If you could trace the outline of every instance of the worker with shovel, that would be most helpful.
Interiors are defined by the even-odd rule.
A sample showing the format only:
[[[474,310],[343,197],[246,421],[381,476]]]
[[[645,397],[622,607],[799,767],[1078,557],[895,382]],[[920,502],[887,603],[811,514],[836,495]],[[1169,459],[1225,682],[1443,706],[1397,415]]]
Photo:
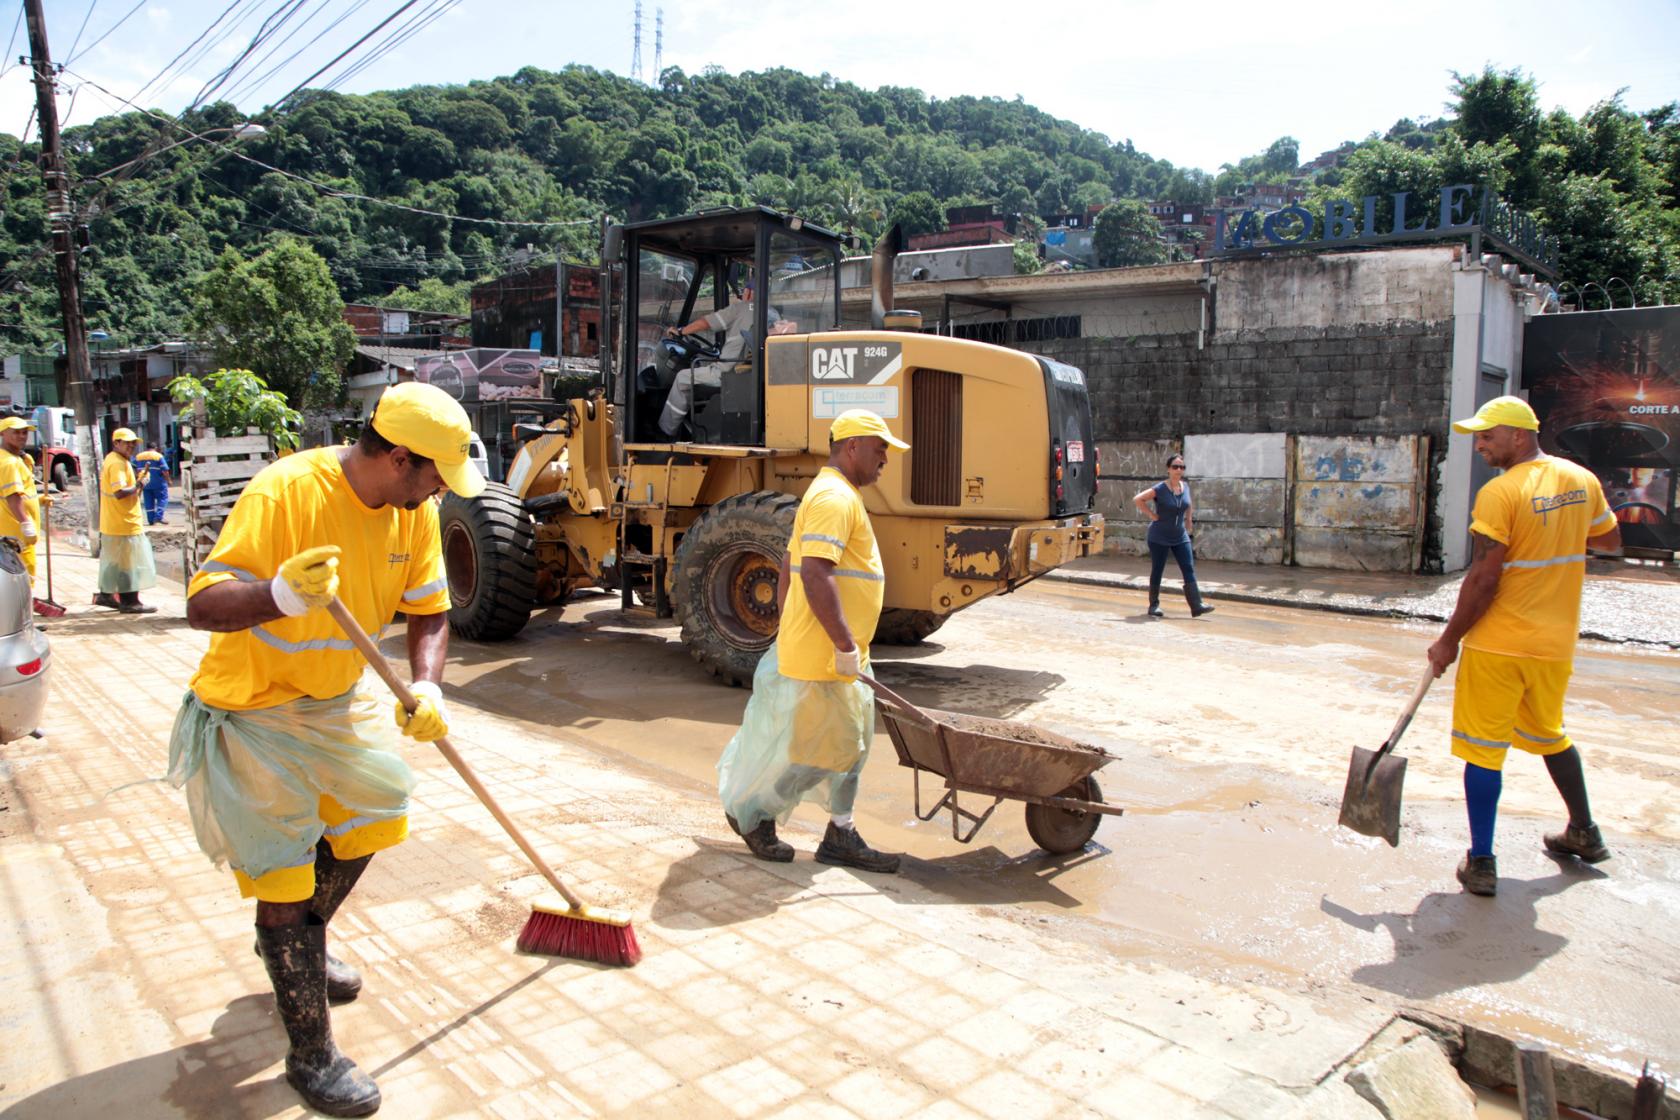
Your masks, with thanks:
[[[1538,441],[1539,420],[1526,401],[1506,395],[1485,403],[1471,419],[1453,422],[1454,432],[1474,434],[1476,454],[1503,473],[1485,484],[1476,496],[1472,516],[1473,557],[1453,614],[1427,656],[1437,678],[1457,659],[1451,741],[1453,754],[1462,759],[1472,843],[1456,873],[1468,893],[1491,896],[1498,890],[1493,838],[1504,763],[1511,746],[1542,756],[1570,814],[1566,830],[1543,837],[1546,851],[1596,864],[1611,855],[1592,819],[1580,755],[1563,728],[1563,705],[1579,628],[1580,605],[1588,549],[1613,553],[1621,548],[1619,529],[1595,474],[1577,464],[1541,453]]]
[[[184,698],[172,734],[169,779],[186,790],[199,845],[215,862],[230,864],[243,897],[256,897],[256,937],[289,1041],[286,1078],[312,1108],[332,1116],[366,1116],[380,1106],[379,1088],[333,1042],[327,1003],[355,999],[363,982],[354,969],[326,953],[325,929],[375,854],[405,839],[411,774],[398,752],[397,730],[417,741],[434,742],[449,731],[440,686],[447,646],[448,591],[434,496],[446,487],[466,499],[480,494],[485,482],[467,458],[472,427],[462,407],[434,385],[404,382],[385,391],[357,444],[307,450],[267,466],[241,492],[212,551],[189,585],[187,617],[192,628],[213,631],[210,646]],[[367,661],[324,609],[337,595],[367,632],[377,634],[400,610],[408,614],[407,651],[417,705],[412,715],[398,703],[394,723],[359,684]]]
[[[818,801],[832,816],[815,856],[820,862],[886,873],[898,871],[900,856],[874,850],[860,837],[851,812],[874,728],[874,695],[860,679],[883,604],[884,571],[876,539],[859,491],[879,481],[890,449],[907,450],[876,413],[858,409],[844,412],[831,424],[829,461],[808,488],[798,510],[779,578],[780,624],[777,639],[760,660],[743,723],[718,762],[719,790],[728,821],[758,859],[790,862],[794,850],[775,834],[802,799]]]

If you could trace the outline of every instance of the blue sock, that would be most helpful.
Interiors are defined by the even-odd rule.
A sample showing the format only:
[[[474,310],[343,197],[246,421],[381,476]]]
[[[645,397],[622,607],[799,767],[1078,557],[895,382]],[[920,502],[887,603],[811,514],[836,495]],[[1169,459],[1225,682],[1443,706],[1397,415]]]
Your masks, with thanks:
[[[1464,785],[1467,802],[1471,839],[1470,854],[1474,856],[1493,856],[1493,842],[1498,801],[1502,790],[1502,772],[1483,768],[1466,762],[1464,773]]]

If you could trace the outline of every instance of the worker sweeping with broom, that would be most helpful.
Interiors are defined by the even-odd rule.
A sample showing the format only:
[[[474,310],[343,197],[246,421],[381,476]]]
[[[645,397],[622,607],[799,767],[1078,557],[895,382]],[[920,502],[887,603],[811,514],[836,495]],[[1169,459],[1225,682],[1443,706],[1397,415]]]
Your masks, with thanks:
[[[19,415],[0,418],[0,535],[17,541],[21,558],[33,584],[36,574],[36,546],[39,536],[40,499],[34,476],[34,463],[24,448],[33,425]],[[41,600],[37,598],[35,610],[43,614]]]
[[[368,1116],[381,1105],[377,1085],[335,1046],[327,1003],[355,999],[363,982],[354,969],[326,953],[326,928],[376,853],[405,839],[412,774],[398,753],[397,732],[424,743],[445,737],[449,725],[439,685],[445,661],[449,601],[433,495],[446,488],[471,499],[486,483],[467,458],[471,424],[459,404],[434,386],[408,382],[387,389],[357,444],[296,453],[264,469],[239,496],[214,548],[188,587],[187,617],[192,628],[216,632],[177,715],[171,742],[170,781],[185,788],[200,846],[216,863],[230,863],[242,895],[256,898],[256,936],[288,1038],[286,1078],[312,1108],[332,1116]],[[396,705],[359,687],[366,661],[326,609],[337,595],[363,629],[376,633],[400,610],[408,615],[407,644],[414,708]]]

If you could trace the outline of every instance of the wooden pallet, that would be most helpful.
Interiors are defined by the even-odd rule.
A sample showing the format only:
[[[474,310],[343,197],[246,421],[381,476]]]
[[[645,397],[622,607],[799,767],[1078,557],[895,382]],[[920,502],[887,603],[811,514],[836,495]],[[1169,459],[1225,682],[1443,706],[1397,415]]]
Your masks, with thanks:
[[[244,436],[222,437],[205,427],[195,424],[184,442],[192,457],[182,468],[184,499],[193,540],[193,567],[201,565],[215,544],[222,526],[239,495],[250,480],[277,457],[271,440],[257,429],[249,428]]]

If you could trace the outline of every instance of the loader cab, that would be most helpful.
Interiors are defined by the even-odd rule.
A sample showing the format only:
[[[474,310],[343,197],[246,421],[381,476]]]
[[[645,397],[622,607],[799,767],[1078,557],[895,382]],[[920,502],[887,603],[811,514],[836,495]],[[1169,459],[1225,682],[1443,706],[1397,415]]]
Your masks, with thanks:
[[[627,445],[657,446],[678,443],[762,447],[765,429],[765,339],[774,334],[805,334],[834,329],[840,322],[841,238],[832,232],[762,207],[631,224],[622,228],[623,300],[620,369],[624,371]],[[701,331],[682,339],[667,338],[668,333],[713,312],[738,325],[735,331]],[[672,396],[680,375],[692,388]],[[667,433],[661,419],[677,424],[675,435]]]

